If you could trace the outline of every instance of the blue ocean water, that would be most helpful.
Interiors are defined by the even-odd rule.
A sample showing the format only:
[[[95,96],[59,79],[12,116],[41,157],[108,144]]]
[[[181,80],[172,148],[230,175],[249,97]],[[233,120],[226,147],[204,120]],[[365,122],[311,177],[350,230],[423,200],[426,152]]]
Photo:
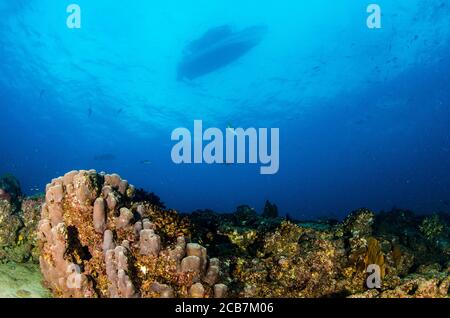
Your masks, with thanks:
[[[177,0],[157,1],[77,0],[65,1],[43,0],[0,0],[0,174],[11,173],[18,177],[26,194],[40,193],[51,179],[74,169],[93,169],[119,174],[135,185],[157,193],[168,206],[184,212],[205,208],[232,212],[237,205],[248,204],[260,210],[267,199],[277,204],[281,212],[304,218],[324,216],[342,216],[357,208],[367,207],[378,211],[398,207],[426,213],[450,210],[450,4],[444,0],[373,0],[382,8],[382,29],[369,29],[366,24],[368,2],[360,0],[273,1]],[[280,169],[276,175],[260,175],[258,165],[175,165],[171,158],[171,132],[178,127],[193,129],[193,120],[202,120],[205,127],[280,128]],[[188,81],[177,81],[177,69],[186,45],[210,29],[222,25],[231,25],[239,29],[259,25],[267,26],[267,34],[257,46],[236,61],[204,76]],[[81,9],[82,29],[68,29],[66,6],[75,2]]]

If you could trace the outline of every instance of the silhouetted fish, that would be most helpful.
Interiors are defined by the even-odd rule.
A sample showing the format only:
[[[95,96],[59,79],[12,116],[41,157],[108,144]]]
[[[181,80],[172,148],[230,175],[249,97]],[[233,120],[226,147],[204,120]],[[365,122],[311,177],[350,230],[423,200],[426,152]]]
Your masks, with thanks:
[[[241,57],[261,42],[267,31],[266,26],[255,26],[247,28],[238,32],[233,32],[230,26],[225,25],[208,30],[202,37],[191,42],[185,49],[183,58],[178,67],[178,80],[189,79],[194,79],[212,72],[226,66]]]

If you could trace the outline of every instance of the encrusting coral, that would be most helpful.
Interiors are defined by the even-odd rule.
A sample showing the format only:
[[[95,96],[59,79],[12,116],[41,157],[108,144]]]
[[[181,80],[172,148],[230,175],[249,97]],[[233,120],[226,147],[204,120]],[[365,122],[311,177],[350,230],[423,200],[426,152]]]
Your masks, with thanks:
[[[4,247],[3,248],[11,246],[15,244],[17,238],[16,234],[22,226],[20,218],[14,214],[14,210],[10,202],[6,200],[0,200],[0,247]]]
[[[205,230],[197,230],[215,224],[222,220],[222,225],[216,226],[232,241],[214,239],[222,248],[220,257],[225,267],[224,274],[230,287],[230,295],[237,297],[339,297],[355,295],[366,295],[368,274],[367,270],[369,265],[379,265],[382,284],[381,289],[368,292],[367,297],[387,297],[391,295],[401,295],[398,290],[402,284],[417,284],[430,281],[424,274],[411,271],[423,264],[431,264],[442,263],[439,282],[433,281],[438,288],[430,289],[427,294],[413,290],[409,291],[409,297],[435,296],[440,297],[448,297],[447,280],[450,274],[443,268],[448,268],[449,257],[441,258],[443,250],[424,243],[426,239],[418,233],[420,222],[407,213],[402,215],[413,219],[414,230],[407,237],[416,237],[412,243],[400,238],[396,230],[383,231],[377,216],[367,209],[362,209],[352,212],[342,223],[328,222],[297,222],[290,220],[264,218],[253,215],[247,210],[245,221],[238,222],[235,215],[218,215],[210,211],[193,213],[190,221],[196,229],[193,233],[202,236]],[[233,227],[248,233],[253,230],[259,233],[250,245],[239,241],[233,241]],[[391,213],[381,215],[390,219]],[[390,227],[395,228],[395,224],[389,223]],[[420,246],[419,252],[413,249]],[[424,253],[429,256],[419,256]],[[403,214],[396,211],[392,213]],[[437,249],[439,253],[433,253]]]
[[[43,201],[43,197],[22,198],[20,186],[17,180],[9,174],[7,176],[0,178],[0,262],[7,262],[11,261],[18,262],[24,262],[26,261],[37,262],[39,253],[36,231],[37,224],[39,220],[40,209]]]
[[[268,233],[264,239],[261,247],[257,250],[256,257],[237,258],[232,274],[233,278],[238,281],[241,286],[237,296],[248,297],[319,297],[334,294],[336,271],[335,265],[344,252],[341,246],[335,244],[329,237],[330,233],[322,232],[317,232],[311,229],[301,227],[288,221],[283,221],[274,233]]]
[[[444,233],[446,226],[440,219],[438,215],[435,215],[425,218],[420,226],[420,229],[422,233],[427,239],[431,241],[435,240]]]
[[[220,276],[219,259],[209,259],[206,249],[200,245],[189,242],[186,222],[173,211],[162,211],[161,207],[147,202],[137,202],[133,200],[135,191],[134,187],[117,175],[100,174],[93,170],[70,172],[47,185],[45,202],[39,224],[39,235],[41,243],[40,265],[46,284],[56,296],[67,297],[225,297],[227,286],[218,283]]]

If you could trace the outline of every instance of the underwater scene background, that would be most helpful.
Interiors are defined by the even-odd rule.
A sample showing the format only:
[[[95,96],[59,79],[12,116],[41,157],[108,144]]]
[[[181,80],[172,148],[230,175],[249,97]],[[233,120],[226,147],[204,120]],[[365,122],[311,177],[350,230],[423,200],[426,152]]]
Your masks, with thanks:
[[[322,297],[338,296],[375,297],[448,297],[450,246],[450,4],[444,0],[373,0],[382,9],[381,28],[369,28],[369,2],[360,0],[266,1],[119,1],[0,0],[0,264],[1,297],[55,296],[60,297],[206,297],[230,295],[240,297]],[[260,164],[175,164],[170,154],[176,142],[170,139],[174,130],[184,127],[193,133],[195,120],[202,120],[204,129],[215,126],[224,133],[233,128],[279,128],[279,170],[273,174],[260,174]],[[377,264],[387,289],[366,289],[366,267]],[[80,28],[69,28],[72,1],[81,9]],[[34,283],[14,281],[19,267],[23,277],[46,282],[42,291]],[[75,272],[77,288],[58,283]],[[120,259],[128,259],[128,268],[119,267]],[[315,273],[328,273],[318,278]]]
[[[134,1],[125,5],[116,1],[78,1],[82,10],[82,29],[73,30],[66,27],[66,3],[62,1],[10,1],[2,0],[0,30],[2,131],[0,161],[1,171],[17,175],[26,193],[41,192],[50,179],[76,168],[94,168],[100,171],[117,172],[138,186],[158,193],[169,206],[187,212],[201,207],[227,211],[244,202],[261,209],[266,199],[276,202],[282,212],[309,217],[332,214],[340,216],[363,205],[379,211],[397,206],[422,212],[447,211],[450,194],[449,83],[449,8],[445,1],[378,1],[383,10],[382,29],[367,29],[367,1],[286,1],[283,5],[274,1],[248,1],[232,5],[228,1],[164,2]],[[280,171],[275,175],[261,176],[254,165],[174,165],[170,157],[171,131],[179,126],[191,128],[195,119],[203,120],[205,127],[280,127]],[[234,63],[190,82],[177,81],[177,67],[186,45],[209,29],[222,25],[231,25],[240,29],[255,25],[265,25],[268,32],[259,45]]]

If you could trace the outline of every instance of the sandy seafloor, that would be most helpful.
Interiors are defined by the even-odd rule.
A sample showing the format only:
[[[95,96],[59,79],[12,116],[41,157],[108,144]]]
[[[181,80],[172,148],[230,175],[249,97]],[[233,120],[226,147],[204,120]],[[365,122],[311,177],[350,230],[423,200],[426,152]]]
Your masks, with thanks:
[[[47,298],[51,297],[50,292],[42,286],[42,276],[40,272],[39,265],[8,263],[6,264],[0,264],[0,298]]]

